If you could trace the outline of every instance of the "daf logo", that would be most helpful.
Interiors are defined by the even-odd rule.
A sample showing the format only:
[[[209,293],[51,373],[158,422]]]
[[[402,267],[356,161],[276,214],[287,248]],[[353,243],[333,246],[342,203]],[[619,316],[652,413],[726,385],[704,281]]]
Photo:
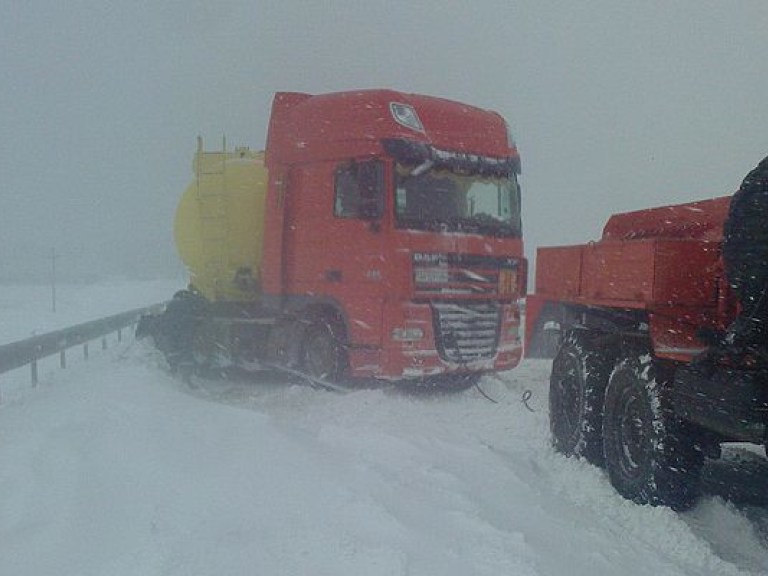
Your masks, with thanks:
[[[413,254],[413,260],[415,263],[426,264],[434,264],[447,265],[447,255],[438,253],[423,253],[417,252]]]

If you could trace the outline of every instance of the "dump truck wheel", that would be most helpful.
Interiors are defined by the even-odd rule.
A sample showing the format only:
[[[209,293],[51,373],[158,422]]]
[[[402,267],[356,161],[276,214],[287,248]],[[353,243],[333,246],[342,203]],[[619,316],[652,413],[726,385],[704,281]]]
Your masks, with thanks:
[[[609,363],[604,355],[591,348],[587,339],[571,332],[564,339],[553,362],[550,380],[549,405],[550,411],[550,427],[553,445],[556,450],[568,456],[582,457],[596,465],[601,466],[603,462],[602,429],[603,413],[603,399],[609,371]]]
[[[665,397],[664,381],[649,354],[642,357],[623,360],[612,373],[606,391],[603,429],[605,461],[611,483],[622,496],[637,503],[668,506],[675,510],[686,510],[694,504],[699,493],[700,473],[703,463],[703,455],[695,449],[693,440],[686,432],[685,425],[672,412]]]
[[[340,331],[329,322],[324,320],[316,320],[308,327],[304,338],[302,358],[302,370],[312,377],[333,382],[340,380],[346,370],[346,357],[345,348],[342,341],[338,335]]]

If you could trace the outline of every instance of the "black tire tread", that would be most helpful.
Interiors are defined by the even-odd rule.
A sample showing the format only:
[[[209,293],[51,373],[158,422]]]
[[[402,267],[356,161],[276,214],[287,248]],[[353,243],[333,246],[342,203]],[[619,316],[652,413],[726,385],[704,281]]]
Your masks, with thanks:
[[[554,449],[568,456],[581,457],[598,466],[603,465],[602,426],[603,399],[611,363],[606,351],[598,349],[586,333],[570,332],[565,335],[554,360],[550,380],[549,406],[550,410],[550,427]],[[566,413],[576,411],[576,419],[569,422]],[[564,378],[569,380],[564,386]],[[572,386],[577,386],[579,390],[574,390]]]
[[[667,398],[666,377],[649,354],[622,359],[611,374],[605,396],[604,439],[605,464],[612,484],[622,496],[637,503],[671,507],[675,510],[685,510],[694,505],[700,491],[700,480],[703,456],[695,447],[695,443],[683,422],[672,412]],[[630,450],[624,439],[627,435],[622,429],[622,410],[625,417],[628,402],[634,402],[641,416],[637,424],[638,442],[635,446],[641,461],[630,463],[626,456]]]

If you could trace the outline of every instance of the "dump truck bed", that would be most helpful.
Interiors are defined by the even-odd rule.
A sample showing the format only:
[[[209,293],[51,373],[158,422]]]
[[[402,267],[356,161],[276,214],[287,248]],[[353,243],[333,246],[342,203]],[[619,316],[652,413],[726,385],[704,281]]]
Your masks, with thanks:
[[[646,312],[655,352],[661,357],[686,361],[705,347],[695,335],[703,327],[719,328],[732,317],[735,305],[724,277],[721,255],[723,228],[730,201],[730,196],[704,201],[613,215],[607,222],[601,240],[579,245],[538,248],[535,292],[527,301],[527,340],[543,324],[540,315],[548,304],[620,310],[636,310]]]
[[[688,307],[717,307],[717,271],[719,267],[719,243],[699,240],[654,240],[633,241],[609,240],[581,245],[541,248],[537,252],[536,294],[549,299],[615,308],[648,309],[681,305]]]

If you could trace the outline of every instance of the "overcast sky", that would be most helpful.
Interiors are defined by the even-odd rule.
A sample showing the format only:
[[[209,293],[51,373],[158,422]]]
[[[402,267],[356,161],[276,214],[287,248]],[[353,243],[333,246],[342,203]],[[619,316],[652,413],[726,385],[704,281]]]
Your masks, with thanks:
[[[280,90],[318,93],[359,88],[384,87],[451,98],[501,112],[513,127],[523,158],[524,222],[529,257],[537,246],[596,239],[611,212],[732,194],[747,171],[768,153],[768,2],[764,0],[558,0],[307,1],[283,0],[156,1],[0,0],[0,281],[48,272],[51,248],[57,248],[60,274],[87,277],[182,274],[171,239],[175,203],[191,176],[191,159],[198,133],[213,147],[225,133],[229,144],[263,148],[272,94]]]

